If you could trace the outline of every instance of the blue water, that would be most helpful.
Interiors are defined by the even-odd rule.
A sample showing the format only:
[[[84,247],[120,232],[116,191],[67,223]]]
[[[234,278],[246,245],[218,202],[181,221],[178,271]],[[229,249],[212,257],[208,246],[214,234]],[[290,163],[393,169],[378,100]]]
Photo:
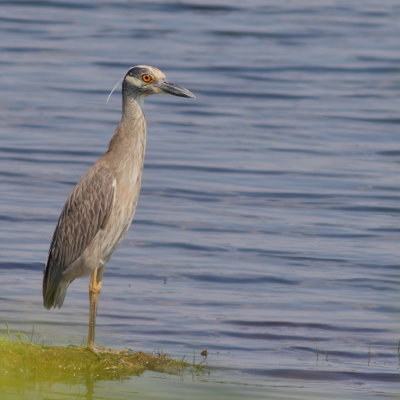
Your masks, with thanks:
[[[225,0],[139,1],[1,1],[0,6],[0,301],[0,321],[19,331],[32,332],[48,343],[82,344],[87,330],[87,279],[72,283],[62,310],[48,311],[42,308],[41,289],[42,271],[57,218],[71,187],[105,149],[120,117],[120,94],[117,90],[107,105],[105,101],[111,88],[132,64],[149,64],[161,68],[170,79],[192,90],[199,97],[194,101],[168,96],[147,98],[148,142],[141,198],[133,226],[106,269],[99,309],[96,341],[109,347],[162,352],[201,361],[200,351],[208,348],[208,374],[183,378],[151,373],[123,382],[95,382],[92,397],[98,399],[152,398],[171,399],[322,399],[397,399],[400,391],[399,343],[400,337],[400,110],[400,3],[394,0],[353,2],[336,0],[283,2],[254,0],[239,2]],[[86,388],[50,388],[47,397],[84,396]],[[43,398],[37,387],[26,393],[28,399]]]

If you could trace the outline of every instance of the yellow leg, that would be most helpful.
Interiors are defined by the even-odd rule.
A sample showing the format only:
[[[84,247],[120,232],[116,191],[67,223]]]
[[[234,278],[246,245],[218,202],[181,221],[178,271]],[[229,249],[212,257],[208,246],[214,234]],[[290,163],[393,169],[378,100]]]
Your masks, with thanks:
[[[89,349],[95,350],[94,340],[95,338],[95,327],[99,295],[101,291],[102,285],[102,280],[103,270],[100,266],[100,270],[96,269],[92,272],[90,281],[89,286],[89,300],[90,304],[89,327],[87,345]]]

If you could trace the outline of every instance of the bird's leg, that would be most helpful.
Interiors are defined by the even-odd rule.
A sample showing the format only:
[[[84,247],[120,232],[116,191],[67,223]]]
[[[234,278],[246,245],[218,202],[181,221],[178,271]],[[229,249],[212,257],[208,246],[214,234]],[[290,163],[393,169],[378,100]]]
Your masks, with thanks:
[[[87,344],[88,348],[96,352],[94,343],[95,335],[95,326],[97,311],[98,301],[102,286],[102,277],[104,268],[102,267],[97,268],[92,272],[89,287],[90,314],[89,317],[89,328]]]

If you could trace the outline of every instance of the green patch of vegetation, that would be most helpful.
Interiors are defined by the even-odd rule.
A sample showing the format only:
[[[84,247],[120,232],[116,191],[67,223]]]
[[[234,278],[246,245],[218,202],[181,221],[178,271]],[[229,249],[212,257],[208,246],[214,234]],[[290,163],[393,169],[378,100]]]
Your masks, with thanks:
[[[89,380],[93,381],[104,380],[119,380],[140,374],[147,370],[177,374],[183,374],[184,369],[193,368],[198,370],[202,367],[190,365],[183,360],[174,360],[164,354],[149,354],[142,352],[133,352],[129,350],[116,351],[104,349],[95,354],[85,347],[71,346],[64,347],[60,346],[46,346],[32,343],[30,339],[21,335],[10,335],[6,337],[0,335],[0,381],[26,382],[47,383],[80,383]]]

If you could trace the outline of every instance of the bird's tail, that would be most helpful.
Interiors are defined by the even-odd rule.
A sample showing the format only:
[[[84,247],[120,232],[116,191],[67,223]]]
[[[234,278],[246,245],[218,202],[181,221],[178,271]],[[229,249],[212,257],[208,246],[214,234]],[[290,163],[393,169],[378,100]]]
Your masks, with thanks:
[[[43,303],[45,308],[49,309],[53,307],[61,308],[63,304],[66,295],[67,289],[70,283],[63,280],[61,276],[58,275],[54,277],[49,274],[49,270],[47,267],[44,273],[43,284]]]

